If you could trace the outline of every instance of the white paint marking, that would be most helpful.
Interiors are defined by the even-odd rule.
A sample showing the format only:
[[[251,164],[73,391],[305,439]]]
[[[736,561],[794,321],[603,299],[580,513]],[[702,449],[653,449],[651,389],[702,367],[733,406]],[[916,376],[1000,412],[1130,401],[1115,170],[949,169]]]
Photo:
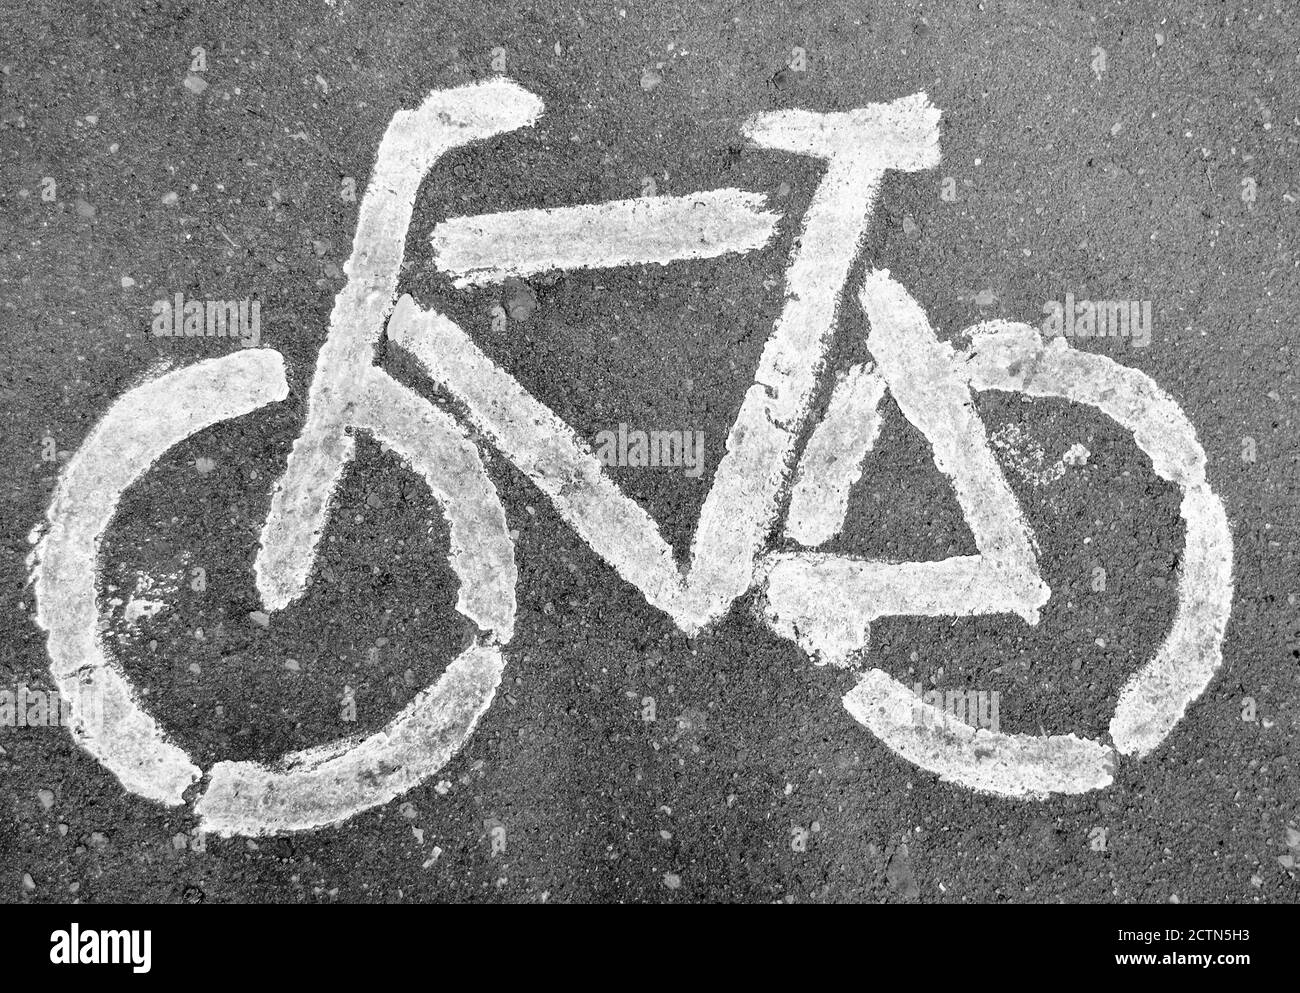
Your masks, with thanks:
[[[820,664],[849,665],[869,647],[870,622],[887,616],[969,616],[998,613],[1020,613],[1024,600],[1001,566],[981,556],[959,556],[932,562],[888,562],[857,559],[844,555],[804,552],[772,554],[765,559],[767,586],[765,615],[773,631],[796,642]]]
[[[932,563],[877,562],[809,553],[768,557],[766,615],[774,631],[795,640],[822,663],[847,664],[868,646],[870,621],[885,615],[968,615],[1011,611],[1033,624],[1051,592],[1040,578],[1031,532],[991,452],[962,373],[955,363],[951,346],[938,340],[919,304],[884,270],[867,274],[859,298],[871,324],[867,344],[901,412],[931,443],[936,467],[950,479],[980,554]]]
[[[1009,422],[991,433],[989,440],[1002,456],[1002,462],[1008,465],[1024,481],[1040,487],[1057,481],[1066,473],[1065,464],[1060,460],[1051,465],[1046,464],[1046,452],[1028,433],[1019,422]]]
[[[465,406],[474,425],[553,501],[558,511],[596,552],[612,564],[619,574],[643,593],[649,603],[669,613],[682,628],[692,633],[708,619],[691,613],[683,601],[684,585],[671,551],[651,517],[614,484],[589,446],[561,419],[477,348],[459,326],[438,312],[422,310],[409,295],[401,297],[388,326],[389,340],[412,353],[435,382],[452,391]]]
[[[503,666],[500,648],[513,634],[515,566],[503,509],[474,445],[453,419],[373,367],[373,348],[392,300],[414,193],[436,155],[453,145],[528,123],[541,111],[541,102],[513,84],[495,81],[431,95],[416,113],[398,112],[385,135],[373,179],[362,206],[346,288],[339,296],[310,396],[308,421],[273,500],[255,570],[267,607],[278,610],[301,594],[328,511],[328,499],[354,448],[346,426],[369,431],[422,475],[443,507],[452,535],[449,562],[461,581],[458,609],[487,633],[451,663],[442,677],[379,733],[363,741],[346,740],[292,755],[277,769],[240,761],[219,763],[196,807],[206,831],[253,835],[311,828],[338,821],[396,796],[442,766],[458,750],[492,700]],[[79,741],[138,795],[176,805],[200,771],[140,707],[123,672],[99,642],[95,566],[96,546],[123,491],[171,446],[205,427],[287,396],[281,357],[274,352],[248,350],[169,374],[120,397],[65,470],[49,512],[50,529],[37,548],[38,617],[50,631],[52,670],[63,692],[75,701],[70,680],[93,683],[106,697],[104,734],[80,734]]]
[[[128,628],[135,628],[141,618],[150,618],[167,609],[169,605],[166,601],[158,600],[151,600],[133,597],[130,601],[126,602],[124,612],[124,622]]]
[[[340,295],[329,340],[321,353],[311,394],[312,411],[291,457],[280,517],[273,511],[263,530],[263,552],[278,542],[296,550],[317,540],[328,513],[327,500],[354,448],[344,426],[367,430],[421,475],[441,505],[450,528],[450,564],[460,580],[457,610],[488,632],[486,644],[471,647],[454,659],[434,686],[425,691],[380,732],[362,741],[343,741],[290,755],[276,769],[249,762],[222,762],[213,768],[211,785],[196,806],[205,829],[222,834],[256,835],[310,829],[339,821],[395,798],[441,768],[462,746],[493,699],[504,665],[499,648],[513,636],[517,572],[502,505],[474,445],[454,419],[373,366],[373,348],[390,301],[416,186],[439,150],[540,111],[540,103],[517,87],[491,84],[434,95],[399,128],[397,114],[381,148],[375,177],[367,191],[349,270],[349,286]],[[271,554],[258,558],[258,577],[273,594],[270,609],[300,594],[312,557]],[[361,231],[371,223],[378,243],[363,243]],[[294,458],[300,454],[301,475],[294,476]],[[480,102],[461,103],[467,90]],[[399,169],[385,156],[401,154]],[[295,485],[320,488],[293,492]]]
[[[1064,453],[1061,459],[1061,463],[1067,466],[1076,467],[1082,466],[1087,464],[1092,453],[1085,446],[1080,443],[1075,443]]]
[[[282,609],[304,592],[333,495],[356,446],[345,430],[354,405],[358,403],[358,372],[372,365],[375,347],[393,303],[414,200],[423,177],[441,155],[449,149],[532,124],[543,111],[542,101],[510,80],[497,79],[430,94],[416,111],[397,111],[387,129],[379,147],[375,168],[360,207],[351,256],[344,268],[349,280],[334,302],[328,339],[320,351],[309,394],[307,420],[293,448],[286,471],[276,487],[255,564],[257,585],[267,610]]]
[[[169,806],[184,803],[182,794],[201,774],[182,749],[171,743],[143,708],[122,667],[100,637],[97,601],[97,546],[114,515],[122,493],[169,448],[206,427],[287,397],[288,389],[279,352],[251,348],[162,375],[127,392],[112,405],[63,470],[47,513],[48,528],[35,551],[33,580],[37,599],[37,621],[47,632],[52,675],[62,695],[73,706],[76,741],[115,775],[127,790]],[[92,696],[102,699],[102,728],[82,719],[82,703]]]
[[[1144,755],[1160,743],[1210,681],[1222,660],[1221,645],[1231,603],[1231,538],[1223,508],[1204,481],[1205,456],[1183,411],[1146,376],[1101,356],[1072,350],[1059,338],[1046,347],[1033,327],[995,322],[972,329],[970,348],[958,356],[923,332],[923,316],[901,288],[870,275],[861,298],[873,326],[869,346],[905,414],[933,441],[939,466],[951,465],[958,493],[986,494],[977,507],[1015,508],[1012,500],[988,504],[992,460],[974,432],[963,443],[952,436],[969,413],[957,401],[954,377],[967,376],[973,390],[997,389],[1060,398],[1096,407],[1132,432],[1158,475],[1184,488],[1182,511],[1187,527],[1178,609],[1173,628],[1157,653],[1122,689],[1109,732],[1119,753]],[[999,596],[1018,593],[982,574],[986,539],[1016,553],[1018,525],[973,515],[962,499],[982,556],[936,563],[881,564],[810,554],[773,556],[769,561],[768,619],[773,626],[829,661],[845,661],[865,648],[869,621],[882,614],[979,613],[1013,608],[1015,602],[999,605]],[[1080,792],[1105,786],[1112,778],[1113,751],[1099,743],[1073,736],[996,735],[982,730],[930,726],[915,715],[924,702],[882,671],[872,669],[844,699],[846,708],[895,752],[953,782],[1009,796],[1039,797],[1051,792]]]
[[[1036,329],[1022,324],[990,322],[971,329],[971,343],[963,362],[975,389],[1017,391],[1031,396],[1062,398],[1097,408],[1133,434],[1137,446],[1151,458],[1154,473],[1184,490],[1180,511],[1186,527],[1176,615],[1171,630],[1153,658],[1139,669],[1122,688],[1109,732],[1119,752],[1141,756],[1158,746],[1212,679],[1222,662],[1222,644],[1232,604],[1232,537],[1221,501],[1211,492],[1205,476],[1205,455],[1193,427],[1176,402],[1144,373],[1121,365],[1104,356],[1069,348],[1061,338],[1045,345]]]
[[[871,669],[843,699],[847,711],[905,759],[940,776],[942,780],[956,783],[971,789],[1017,798],[1042,799],[1053,793],[1077,794],[1105,787],[1112,781],[1113,751],[1092,741],[1071,735],[1034,736],[997,733],[946,720],[942,710],[920,700],[911,690],[879,669]]]
[[[685,581],[652,519],[603,475],[594,457],[564,423],[475,347],[463,330],[441,315],[404,301],[388,327],[391,339],[417,356],[431,376],[466,405],[470,417],[555,503],[557,510],[591,546],[686,631],[692,632],[725,612],[751,585],[755,559],[769,537],[797,437],[803,425],[847,276],[862,240],[884,171],[889,168],[924,168],[938,163],[938,114],[922,93],[892,103],[841,114],[790,112],[760,115],[745,124],[745,134],[770,147],[830,158],[825,177],[814,195],[787,272],[787,304],[762,354],[755,384],[747,393],[702,512]]]
[[[755,562],[768,540],[799,433],[803,426],[851,266],[863,240],[884,172],[889,168],[914,170],[935,167],[939,160],[939,113],[921,93],[889,103],[834,115],[788,110],[757,115],[745,124],[745,133],[756,145],[829,158],[826,174],[813,196],[786,274],[786,305],[762,353],[753,386],[747,392],[704,505],[692,547],[690,590],[702,615],[717,618],[753,583]]]
[[[939,110],[931,104],[923,91],[886,103],[878,103],[843,112],[820,112],[796,109],[760,113],[745,123],[745,133],[756,145],[830,159],[847,155],[860,156],[872,172],[885,170],[916,171],[934,168],[939,164]]]
[[[786,535],[808,547],[816,547],[831,539],[842,529],[847,512],[850,488],[861,478],[863,460],[873,447],[882,425],[878,409],[886,388],[885,379],[868,367],[854,365],[835,385],[825,417],[815,428],[798,466],[786,527]]]
[[[504,663],[499,648],[475,646],[457,657],[433,686],[423,691],[384,729],[361,741],[347,740],[290,754],[274,769],[252,762],[220,762],[212,768],[210,785],[195,807],[203,829],[226,837],[237,834],[253,836],[311,829],[350,818],[360,811],[398,797],[441,768],[459,750],[493,700]]]
[[[159,578],[143,573],[138,574],[134,590],[125,604],[123,615],[124,622],[129,630],[137,626],[141,618],[150,618],[168,609],[170,605],[167,600],[147,599],[145,594],[171,595],[175,593],[184,572],[167,575]]]
[[[844,438],[851,411],[873,417],[886,381],[902,411],[932,442],[937,467],[951,478],[980,553],[933,563],[881,563],[807,553],[771,556],[764,563],[768,621],[823,661],[846,662],[865,648],[871,619],[890,614],[946,615],[1014,611],[1032,623],[1049,592],[1038,576],[1031,535],[991,453],[967,387],[1011,390],[1092,404],[1131,430],[1158,474],[1182,486],[1188,532],[1175,626],[1159,652],[1124,687],[1110,731],[1120,751],[1142,755],[1160,742],[1214,675],[1231,601],[1231,538],[1222,506],[1205,483],[1203,452],[1179,407],[1142,374],[1041,339],[1025,325],[982,325],[963,357],[936,339],[923,310],[884,272],[868,274],[859,298],[873,327],[868,344],[881,369],[875,378],[858,370],[814,436],[792,534],[824,540],[842,526],[844,501],[879,425],[870,420],[852,441]],[[380,733],[291,754],[277,769],[246,762],[219,763],[197,808],[205,831],[258,834],[319,827],[393,798],[439,769],[462,745],[495,695],[515,614],[513,551],[502,508],[473,445],[448,417],[373,367],[373,348],[392,303],[415,189],[445,149],[534,122],[541,102],[506,80],[431,94],[418,111],[394,115],[361,209],[354,247],[310,393],[308,420],[272,503],[255,569],[267,608],[278,609],[302,594],[334,487],[354,450],[346,426],[369,430],[422,474],[442,504],[453,534],[449,560],[463,582],[458,608],[488,632]],[[567,426],[478,351],[454,323],[403,298],[390,332],[468,405],[471,416],[551,498],[587,541],[689,632],[719,615],[748,588],[774,517],[795,440],[803,425],[844,285],[886,168],[923,169],[938,164],[938,113],[919,95],[838,115],[786,110],[751,119],[746,133],[760,145],[829,159],[826,177],[813,198],[787,276],[787,303],[746,396],[697,528],[689,577],[684,581],[653,521],[602,474],[598,461]],[[78,740],[136,793],[176,804],[199,771],[139,706],[120,667],[99,641],[95,550],[124,490],[170,446],[217,421],[241,415],[288,394],[278,354],[258,350],[207,361],[135,388],[115,403],[64,471],[34,558],[39,621],[50,633],[51,670],[63,694],[76,702],[87,685],[105,700],[105,729],[78,728]],[[775,221],[751,194],[705,193],[705,216],[677,217],[686,197],[457,220],[434,234],[444,261],[469,284],[548,268],[713,256],[766,244]],[[921,701],[880,670],[870,670],[844,699],[846,708],[900,754],[954,782],[1015,797],[1095,789],[1110,782],[1112,750],[1075,736],[1006,735],[915,720]],[[513,219],[525,228],[505,262],[482,263],[482,251]],[[854,452],[826,481],[807,482],[839,443]],[[596,245],[571,245],[583,224],[597,233]],[[687,221],[688,233],[664,236],[673,219]],[[666,242],[644,247],[644,224]]]
[[[222,762],[212,769],[212,783],[196,806],[205,831],[253,836],[323,826],[394,798],[442,766],[459,749],[493,699],[503,664],[499,648],[514,632],[516,568],[503,510],[475,449],[451,418],[372,367],[355,419],[422,475],[442,505],[452,535],[449,562],[461,581],[458,609],[487,632],[487,640],[464,651],[438,680],[381,732],[364,741],[345,740],[289,756],[277,769],[246,762]],[[134,793],[175,805],[201,772],[143,710],[120,666],[98,638],[95,550],[123,491],[144,474],[162,453],[198,430],[288,395],[280,354],[258,349],[200,363],[130,391],[118,400],[67,466],[49,513],[50,527],[36,550],[38,621],[49,630],[52,671],[63,693],[75,704],[88,687],[106,697],[104,731],[81,734],[78,740]]]
[[[432,234],[435,266],[457,276],[453,283],[458,287],[502,282],[509,277],[524,277],[549,270],[669,263],[761,249],[771,239],[781,215],[764,210],[766,196],[734,189],[723,189],[679,197],[646,197],[562,208],[522,210],[449,219],[436,226]]]
[[[1020,602],[1017,611],[1028,623],[1036,623],[1039,609],[1051,594],[1039,575],[1032,533],[992,453],[963,373],[955,367],[953,347],[938,339],[919,303],[884,270],[867,274],[858,298],[871,325],[867,345],[889,385],[890,393],[904,415],[931,443],[936,467],[950,479],[981,558],[993,564],[1008,584],[1008,594]]]

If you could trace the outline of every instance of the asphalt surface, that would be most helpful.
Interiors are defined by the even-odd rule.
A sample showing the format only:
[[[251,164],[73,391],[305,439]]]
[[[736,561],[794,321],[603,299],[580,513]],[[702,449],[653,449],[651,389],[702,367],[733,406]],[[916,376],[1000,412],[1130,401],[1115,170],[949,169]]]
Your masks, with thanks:
[[[488,461],[517,539],[519,616],[499,697],[458,757],[408,796],[334,827],[279,838],[194,840],[194,815],[132,797],[61,729],[0,728],[0,901],[548,901],[1295,902],[1300,820],[1300,654],[1296,351],[1300,113],[1300,12],[1285,3],[907,4],[386,4],[338,2],[237,5],[8,3],[0,6],[0,121],[4,542],[0,686],[52,686],[25,562],[62,464],[113,400],[165,360],[178,366],[232,350],[231,341],[152,337],[150,305],[158,298],[260,299],[262,343],[284,354],[293,392],[286,402],[206,431],[172,450],[126,498],[100,552],[106,633],[160,721],[197,760],[262,759],[383,726],[466,641],[439,508],[419,479],[367,440],[345,480],[306,597],[261,626],[251,567],[270,494],[304,415],[306,390],[353,237],[357,206],[338,195],[345,176],[362,192],[388,119],[430,91],[492,76],[493,48],[505,47],[506,73],[546,101],[539,125],[449,153],[426,179],[416,204],[401,289],[457,319],[490,355],[586,438],[616,426],[704,431],[706,472],[612,468],[683,555],[727,434],[782,301],[781,272],[820,173],[814,161],[744,146],[739,125],[751,113],[774,108],[847,109],[924,90],[943,114],[940,169],[887,176],[861,265],[889,268],[923,305],[943,338],[992,317],[1039,323],[1044,301],[1075,297],[1152,301],[1150,347],[1115,338],[1075,342],[1150,374],[1191,417],[1233,528],[1236,589],[1220,673],[1154,755],[1122,762],[1108,790],[1035,802],[976,795],[907,763],[851,719],[840,704],[853,673],[817,666],[755,619],[752,595],[701,636],[689,640],[578,540],[529,481],[498,456]],[[986,395],[978,405],[1038,540],[1052,598],[1037,628],[1010,617],[888,619],[873,625],[870,662],[910,684],[999,690],[1003,731],[1102,735],[1125,679],[1154,652],[1173,618],[1182,533],[1177,497],[1123,430],[1087,408]],[[429,232],[443,216],[637,197],[648,175],[665,195],[734,186],[766,193],[785,218],[769,250],[731,259],[533,278],[534,311],[493,331],[501,289],[457,290],[430,266]],[[833,549],[902,561],[974,553],[971,535],[923,439],[887,399],[887,420]],[[163,612],[128,624],[123,607],[143,576],[179,578]],[[847,307],[832,366],[864,359],[865,319]],[[1051,482],[1038,476],[1076,442],[1092,455]],[[432,394],[411,360],[384,348],[385,369]],[[357,700],[356,724],[339,722],[345,686]],[[796,45],[806,51],[807,71],[784,69]],[[206,69],[189,73],[194,47],[205,48]]]

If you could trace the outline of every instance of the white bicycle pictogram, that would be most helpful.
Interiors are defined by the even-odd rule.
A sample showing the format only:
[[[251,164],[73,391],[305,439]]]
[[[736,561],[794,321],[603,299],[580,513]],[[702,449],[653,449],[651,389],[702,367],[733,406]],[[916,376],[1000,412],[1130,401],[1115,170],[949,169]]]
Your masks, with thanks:
[[[757,147],[819,158],[826,167],[790,256],[784,303],[705,499],[686,570],[679,567],[653,520],[613,483],[590,448],[555,414],[488,358],[455,322],[396,291],[416,190],[437,159],[452,148],[532,125],[543,103],[516,83],[502,79],[431,93],[416,111],[398,111],[385,132],[360,212],[351,256],[310,387],[307,418],[273,494],[253,571],[266,611],[282,610],[304,593],[336,485],[354,453],[354,431],[367,432],[420,473],[442,507],[450,529],[450,562],[460,582],[457,607],[480,635],[379,732],[287,755],[276,765],[223,760],[204,772],[157,724],[99,633],[96,551],[123,494],[171,447],[213,424],[250,413],[289,395],[282,356],[272,348],[248,349],[164,373],[118,397],[61,473],[35,557],[38,620],[47,631],[52,676],[75,708],[89,686],[103,705],[102,726],[75,728],[76,739],[136,795],[174,806],[207,778],[194,804],[203,831],[252,835],[318,828],[392,800],[436,772],[461,748],[495,697],[515,621],[516,566],[503,506],[467,426],[375,365],[380,336],[413,355],[474,429],[534,483],[584,541],[687,634],[700,631],[753,589],[767,624],[818,662],[852,666],[859,679],[842,701],[850,714],[906,760],[970,789],[1032,799],[1108,786],[1120,755],[1140,757],[1160,744],[1219,668],[1232,591],[1232,542],[1223,506],[1207,484],[1204,452],[1181,408],[1146,375],[1020,324],[991,321],[968,329],[963,350],[939,340],[920,305],[885,270],[868,272],[854,295],[870,324],[866,346],[873,360],[843,373],[801,454],[797,452],[854,264],[886,170],[928,170],[939,163],[939,114],[923,93],[847,112],[777,111],[745,121],[744,136]],[[1014,614],[1033,624],[1049,597],[1028,525],[989,447],[972,395],[991,389],[1094,406],[1130,432],[1158,475],[1180,487],[1186,532],[1175,619],[1162,645],[1121,690],[1106,742],[1077,736],[1013,734],[914,717],[930,707],[883,670],[863,666],[871,621],[884,616]],[[660,197],[446,220],[434,232],[435,262],[465,287],[548,270],[699,259],[762,248],[777,221],[758,194],[721,190],[685,197]],[[979,553],[929,562],[883,562],[815,550],[844,524],[845,494],[878,430],[876,408],[886,392],[933,447],[936,467],[950,479]],[[774,552],[777,516],[789,496],[783,535],[804,550]]]

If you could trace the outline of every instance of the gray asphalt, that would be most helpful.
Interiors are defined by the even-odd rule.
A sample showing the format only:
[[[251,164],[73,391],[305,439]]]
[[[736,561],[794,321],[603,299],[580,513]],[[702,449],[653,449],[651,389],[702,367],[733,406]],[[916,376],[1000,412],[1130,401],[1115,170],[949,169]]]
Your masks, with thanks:
[[[345,481],[307,597],[262,628],[250,569],[270,493],[304,414],[305,392],[351,242],[357,207],[337,195],[344,176],[363,189],[388,118],[434,89],[490,77],[493,47],[504,46],[507,73],[546,101],[539,125],[446,155],[421,188],[402,287],[470,328],[481,346],[586,438],[624,423],[705,432],[706,473],[612,469],[683,554],[725,438],[783,298],[778,278],[819,175],[814,163],[743,146],[739,123],[765,108],[845,109],[925,90],[943,113],[943,164],[933,172],[888,176],[862,264],[890,268],[946,338],[985,318],[1040,322],[1043,301],[1075,297],[1153,301],[1150,347],[1110,338],[1075,343],[1147,372],[1189,413],[1234,530],[1236,593],[1219,675],[1154,755],[1122,763],[1109,790],[1037,803],[977,796],[906,763],[852,720],[839,702],[853,674],[817,667],[755,620],[751,599],[698,638],[688,640],[574,536],[536,489],[499,456],[489,463],[517,536],[519,617],[500,696],[464,749],[433,781],[344,825],[278,839],[193,841],[194,815],[134,798],[60,729],[0,728],[0,901],[287,901],[1296,902],[1300,838],[1300,655],[1296,352],[1300,111],[1300,12],[1285,6],[1205,3],[985,4],[388,4],[339,1],[233,5],[0,3],[0,162],[3,166],[3,535],[0,687],[51,685],[24,561],[58,469],[111,402],[163,359],[179,365],[231,350],[231,342],[152,337],[150,304],[159,297],[261,299],[262,343],[284,353],[294,393],[283,405],[206,431],[170,452],[125,501],[101,551],[108,628],[161,723],[199,760],[262,759],[384,725],[465,641],[438,507],[420,481],[368,441]],[[1177,495],[1122,430],[1086,408],[985,396],[978,403],[989,430],[1053,461],[1077,441],[1092,452],[1089,464],[1041,486],[1009,461],[1007,475],[1035,530],[1053,597],[1036,629],[1010,617],[886,620],[873,625],[870,662],[905,680],[1000,690],[1002,730],[1102,735],[1126,677],[1153,653],[1172,619],[1182,538]],[[532,279],[536,308],[495,333],[489,316],[500,290],[457,291],[429,265],[428,231],[444,216],[635,197],[648,175],[669,195],[730,186],[765,192],[787,217],[768,251],[729,260]],[[905,561],[974,552],[971,535],[922,438],[886,400],[887,421],[834,549]],[[205,568],[206,591],[181,583],[172,608],[131,628],[108,599],[132,590],[137,574],[170,575]],[[864,320],[849,314],[833,364],[863,357]],[[384,367],[429,392],[413,363],[389,348]],[[206,48],[205,87],[185,87],[193,47]],[[345,685],[355,691],[357,724],[338,720]],[[796,45],[806,50],[807,71],[784,69]],[[657,721],[642,721],[641,697],[656,698]],[[493,823],[505,827],[505,851],[492,852]]]

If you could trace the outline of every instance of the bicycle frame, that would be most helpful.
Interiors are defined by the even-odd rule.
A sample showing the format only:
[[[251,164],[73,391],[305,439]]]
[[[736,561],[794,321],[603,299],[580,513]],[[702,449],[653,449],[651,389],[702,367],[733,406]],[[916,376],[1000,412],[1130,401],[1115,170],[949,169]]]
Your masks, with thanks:
[[[938,111],[921,94],[838,114],[791,111],[760,114],[746,122],[743,132],[756,146],[822,158],[827,169],[807,211],[786,277],[786,304],[765,347],[702,510],[685,576],[649,515],[610,481],[588,447],[555,415],[488,359],[453,322],[403,296],[387,325],[390,340],[411,352],[440,385],[464,405],[476,426],[550,498],[560,514],[592,548],[686,632],[693,633],[722,614],[754,584],[756,564],[769,536],[800,433],[804,427],[850,269],[859,251],[886,169],[927,169],[939,164]],[[500,81],[432,95],[418,111],[396,115],[380,147],[376,172],[362,204],[347,286],[339,296],[310,390],[308,418],[272,504],[256,566],[259,587],[268,606],[281,608],[304,588],[332,490],[355,449],[346,427],[375,427],[386,415],[373,397],[393,394],[393,380],[373,366],[374,349],[393,299],[416,187],[445,149],[534,123],[542,103],[512,82]]]

